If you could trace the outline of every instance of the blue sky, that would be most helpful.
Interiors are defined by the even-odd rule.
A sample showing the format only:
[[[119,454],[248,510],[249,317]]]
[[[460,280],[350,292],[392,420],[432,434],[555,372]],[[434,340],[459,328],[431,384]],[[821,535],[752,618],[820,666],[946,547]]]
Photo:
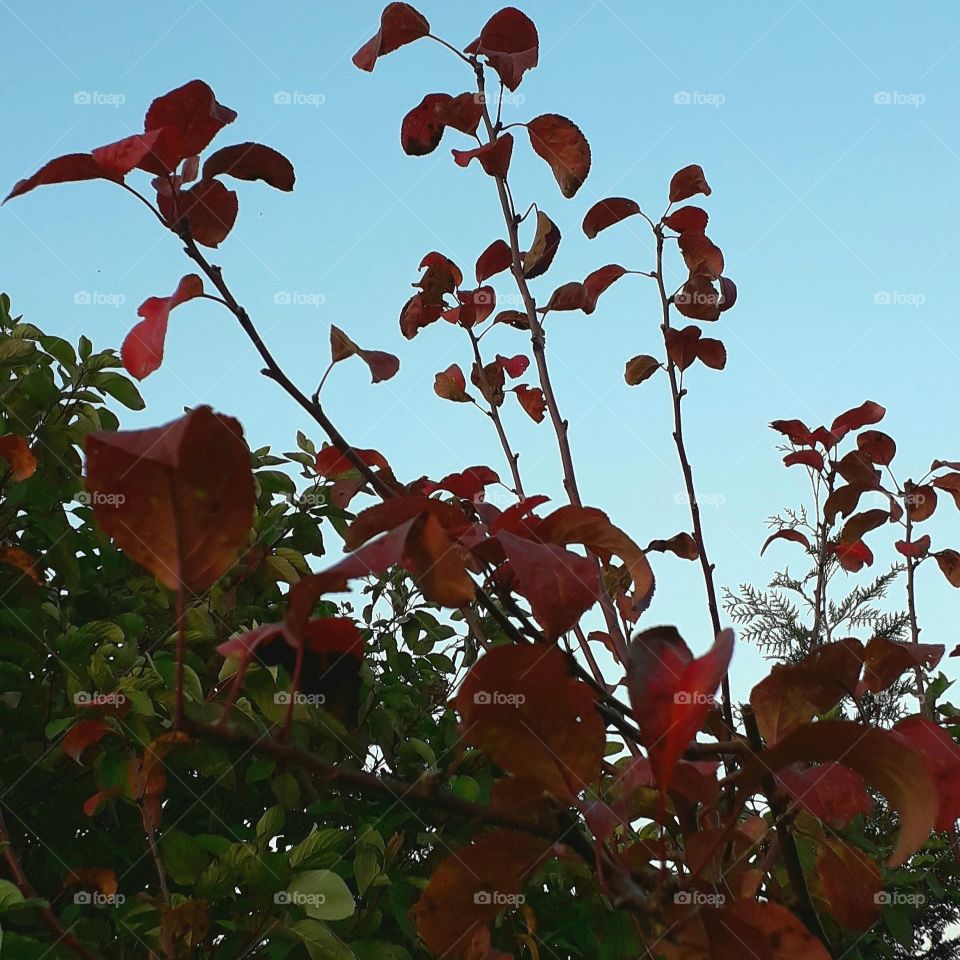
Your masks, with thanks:
[[[726,371],[692,370],[685,405],[688,440],[719,584],[764,583],[781,563],[800,560],[798,548],[781,543],[759,558],[767,516],[807,495],[806,474],[782,468],[769,420],[798,417],[815,425],[869,398],[889,408],[883,427],[898,439],[897,476],[922,475],[933,458],[960,459],[960,430],[953,415],[960,348],[954,275],[959,246],[955,193],[960,167],[960,6],[944,1],[875,7],[783,0],[664,4],[530,0],[522,5],[541,32],[541,62],[503,113],[508,121],[558,111],[578,123],[591,141],[594,167],[583,189],[568,202],[519,132],[510,178],[520,209],[535,201],[556,221],[565,237],[551,272],[534,284],[539,297],[607,262],[650,270],[651,242],[634,221],[587,241],[578,227],[587,208],[606,195],[627,195],[658,216],[674,170],[700,162],[715,192],[703,203],[741,296],[710,333],[728,345]],[[380,447],[401,477],[435,476],[483,462],[508,475],[494,434],[478,412],[434,397],[433,374],[453,362],[468,363],[469,347],[454,328],[438,323],[408,344],[396,321],[423,253],[440,249],[471,273],[476,256],[503,231],[493,183],[475,165],[462,171],[450,159],[453,134],[428,158],[408,158],[399,147],[399,121],[427,92],[468,90],[472,78],[461,62],[426,40],[381,59],[372,77],[353,68],[349,56],[377,29],[380,2],[256,4],[248,0],[85,5],[0,0],[5,53],[1,182],[8,186],[55,155],[94,147],[139,130],[150,99],[197,76],[240,115],[214,145],[254,139],[290,156],[299,178],[292,196],[242,182],[238,225],[214,258],[291,375],[311,389],[327,365],[329,324],[340,326],[362,345],[398,353],[402,371],[392,382],[370,387],[360,363],[343,364],[324,389],[328,410],[355,445]],[[549,354],[561,409],[568,419],[584,500],[605,509],[641,543],[690,528],[669,432],[670,412],[663,378],[629,389],[621,377],[626,358],[658,351],[658,307],[653,282],[634,276],[610,288],[594,315],[558,314],[549,320]],[[121,190],[99,183],[46,187],[0,210],[0,283],[27,318],[50,332],[118,348],[143,298],[171,293],[188,266],[176,242]],[[252,442],[292,450],[296,429],[318,433],[277,388],[257,375],[257,361],[232,318],[212,303],[192,303],[173,313],[165,365],[142,384],[147,410],[124,418],[128,427],[161,423],[200,401],[240,417]],[[710,642],[697,565],[667,557],[656,562],[660,588],[646,622],[676,622],[697,651]],[[521,456],[525,487],[563,500],[553,433],[508,403],[506,426]],[[931,565],[918,574],[924,639],[954,647],[958,597]],[[460,47],[474,38],[498,3],[432,3],[418,4],[436,32]],[[927,526],[936,546],[960,546],[960,521],[947,497]],[[760,663],[744,645],[734,658],[734,693],[744,697]],[[486,340],[501,353],[530,352],[523,333],[504,329]],[[877,568],[893,557],[877,531]]]

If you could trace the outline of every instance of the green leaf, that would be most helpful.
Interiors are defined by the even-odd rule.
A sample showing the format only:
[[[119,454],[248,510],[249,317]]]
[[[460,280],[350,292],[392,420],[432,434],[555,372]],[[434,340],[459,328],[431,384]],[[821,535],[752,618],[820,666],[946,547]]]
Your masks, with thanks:
[[[25,902],[25,898],[17,886],[8,880],[0,879],[0,913],[8,908]]]
[[[256,834],[258,838],[272,838],[278,834],[285,820],[285,813],[282,807],[276,805],[267,809],[259,820],[256,826]]]
[[[290,928],[303,942],[311,960],[355,960],[355,955],[350,948],[339,939],[326,925],[314,919],[303,919],[293,924]]]
[[[203,848],[195,839],[184,832],[176,829],[168,829],[161,838],[159,845],[163,864],[176,883],[183,885],[191,885],[208,864],[208,858]]]
[[[144,409],[145,403],[138,389],[133,382],[120,373],[107,371],[100,373],[96,380],[96,385],[126,407],[136,411]]]
[[[296,875],[288,887],[290,902],[302,907],[309,917],[322,920],[339,920],[352,916],[355,911],[354,899],[348,887],[339,875],[329,870],[308,870]]]
[[[314,828],[308,836],[290,850],[288,856],[291,867],[314,867],[326,862],[333,863],[339,858],[338,850],[347,838],[345,832],[329,828],[318,829]]]

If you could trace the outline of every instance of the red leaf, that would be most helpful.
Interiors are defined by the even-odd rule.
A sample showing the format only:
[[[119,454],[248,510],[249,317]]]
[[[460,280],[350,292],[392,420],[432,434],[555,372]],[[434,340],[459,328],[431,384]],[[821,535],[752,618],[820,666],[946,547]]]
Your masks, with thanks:
[[[87,799],[84,803],[82,808],[85,815],[89,817],[95,816],[102,810],[108,799],[119,794],[119,788],[111,788],[96,793]]]
[[[513,146],[513,136],[509,133],[503,133],[495,141],[467,151],[455,150],[451,151],[455,161],[460,167],[466,167],[473,158],[477,159],[486,174],[501,179],[507,179]]]
[[[858,814],[871,812],[874,806],[873,800],[867,791],[862,777],[838,763],[833,762],[804,768],[797,765],[786,767],[778,772],[777,782],[800,807],[836,829],[843,829]]]
[[[538,423],[543,421],[546,408],[546,402],[543,392],[540,388],[536,388],[525,385],[519,385],[513,389],[522,407],[533,420]]]
[[[891,806],[899,814],[900,830],[895,848],[887,863],[892,868],[900,865],[928,840],[937,816],[937,794],[923,761],[914,748],[908,748],[896,733],[841,720],[821,720],[798,727],[774,747],[745,762],[737,784],[741,800],[752,795],[768,775],[798,761],[819,762],[838,762],[859,774],[874,788],[885,795]]]
[[[426,95],[418,106],[409,111],[402,121],[401,130],[401,146],[405,153],[412,156],[422,156],[433,152],[441,141],[446,126],[441,117],[441,109],[449,104],[453,98],[447,93],[435,93]]]
[[[885,408],[872,401],[866,401],[858,407],[851,409],[837,416],[831,426],[831,431],[839,440],[848,432],[880,421],[885,415]]]
[[[920,485],[911,487],[906,493],[904,500],[907,515],[913,523],[921,522],[933,515],[937,505],[937,496],[936,489],[930,485]]]
[[[674,627],[657,627],[640,633],[632,642],[628,672],[628,688],[635,718],[640,729],[640,741],[647,749],[652,767],[661,791],[667,790],[680,755],[701,728],[714,700],[714,695],[730,663],[733,647],[733,633],[729,629],[720,633],[711,649],[696,660]]]
[[[383,382],[392,378],[399,371],[400,361],[396,356],[385,352],[360,349],[342,330],[331,324],[331,349],[332,359],[334,363],[353,355],[359,356],[367,365],[371,373],[373,383]]]
[[[125,369],[136,379],[141,380],[160,367],[163,359],[165,339],[170,311],[179,304],[203,295],[202,280],[197,274],[190,274],[181,279],[175,292],[170,297],[150,297],[138,308],[138,316],[144,318],[130,330],[121,347],[121,356]]]
[[[875,924],[881,911],[881,901],[878,895],[881,891],[881,878],[879,866],[859,848],[835,838],[817,842],[816,870],[828,900],[831,912],[841,926],[851,930],[865,931]]]
[[[952,586],[956,587],[960,587],[960,553],[952,549],[945,549],[935,553],[934,556],[941,571]]]
[[[188,221],[190,232],[196,242],[202,245],[215,248],[226,238],[235,223],[238,211],[238,202],[236,193],[225,187],[218,179],[201,179],[192,187],[179,193],[179,214]],[[176,228],[176,223],[171,223],[171,227]]]
[[[43,586],[45,582],[43,574],[43,565],[40,559],[34,556],[25,550],[17,547],[0,547],[0,563],[6,564],[19,570],[34,583],[38,586]]]
[[[720,309],[721,313],[731,308],[735,305],[737,298],[737,289],[734,281],[725,276],[718,279],[721,297],[720,304]]]
[[[499,475],[487,466],[474,466],[457,473],[449,474],[438,482],[426,481],[422,484],[423,492],[427,494],[440,490],[444,490],[464,499],[473,501],[482,495],[486,486],[500,483]]]
[[[697,357],[697,343],[701,335],[700,329],[694,325],[690,325],[682,329],[670,328],[666,331],[665,338],[668,357],[681,371],[686,370],[694,361]]]
[[[808,539],[804,534],[797,530],[791,529],[782,529],[771,535],[764,543],[760,553],[761,557],[771,542],[780,539],[801,543],[810,551],[811,547]]]
[[[254,142],[246,142],[220,149],[208,158],[203,166],[203,179],[208,180],[219,174],[226,174],[238,179],[249,181],[261,180],[279,190],[293,191],[295,176],[294,168],[288,159],[273,148]]]
[[[444,124],[469,135],[475,135],[483,112],[483,102],[479,94],[466,92],[443,102],[438,101],[435,108],[441,120]]]
[[[774,421],[769,424],[771,428],[787,436],[791,443],[801,446],[814,446],[815,442],[814,435],[804,423],[795,419],[793,420],[778,420]]]
[[[454,319],[464,328],[469,329],[488,318],[496,306],[496,297],[494,289],[489,286],[485,286],[472,291],[458,291],[457,295],[461,307],[456,308],[454,318],[446,317],[450,319]]]
[[[155,145],[160,135],[158,129],[144,134],[136,134],[106,146],[97,148],[92,151],[93,158],[111,177],[122,180],[125,175],[138,166]]]
[[[788,467],[799,464],[807,466],[822,472],[824,468],[824,462],[823,455],[818,451],[811,449],[806,449],[792,452],[783,458],[784,465]]]
[[[78,763],[84,750],[96,743],[107,734],[114,732],[112,727],[106,722],[99,720],[85,720],[77,723],[68,731],[61,742],[62,749],[65,754]]]
[[[708,213],[697,206],[684,206],[663,219],[663,224],[670,229],[682,234],[688,231],[701,232],[705,231],[708,221]]]
[[[510,246],[504,240],[498,239],[493,242],[479,257],[476,264],[476,275],[477,283],[481,284],[490,277],[512,267],[512,254]]]
[[[104,168],[100,166],[91,154],[78,154],[66,155],[52,160],[31,176],[17,182],[3,202],[22,195],[39,186],[96,179],[103,179],[119,182],[122,178],[110,175]]]
[[[892,734],[901,739],[920,756],[936,787],[936,792],[939,799],[939,809],[935,829],[939,831],[951,830],[960,816],[960,747],[942,727],[921,716],[912,716],[899,721],[893,728]]]
[[[415,294],[407,302],[401,310],[400,321],[401,332],[405,338],[412,339],[421,329],[438,320],[442,314],[443,304],[430,303],[425,299],[423,294]]]
[[[523,268],[524,278],[533,279],[545,273],[551,264],[557,252],[561,238],[560,231],[549,217],[538,209],[536,230],[534,240],[529,250],[523,254]]]
[[[584,218],[582,226],[583,231],[588,238],[593,239],[601,231],[626,218],[640,213],[640,206],[631,199],[619,197],[612,197],[598,202],[591,207]]]
[[[352,61],[359,69],[369,72],[373,70],[377,59],[388,54],[405,45],[429,34],[430,29],[428,21],[416,10],[406,3],[396,2],[387,5],[381,15],[380,30],[354,54]]]
[[[599,598],[602,587],[593,561],[551,543],[536,543],[505,531],[496,534],[515,574],[517,591],[529,601],[534,615],[542,627],[548,639],[555,639],[575,626],[581,617]]]
[[[916,558],[925,556],[928,551],[931,544],[931,539],[929,535],[925,535],[912,542],[902,541],[896,541],[895,546],[896,550],[903,556]]]
[[[101,527],[131,559],[148,569],[165,587],[203,593],[230,567],[248,540],[254,513],[254,481],[250,466],[250,454],[237,421],[201,406],[167,425],[146,430],[92,433],[86,437],[87,489],[94,497],[94,514]]]
[[[591,162],[591,154],[588,141],[578,127],[565,117],[554,114],[545,114],[528,121],[527,126],[532,148],[551,168],[562,193],[566,198],[572,198],[588,176]]]
[[[702,232],[689,231],[679,236],[678,245],[690,274],[705,273],[713,277],[718,277],[723,273],[724,261],[721,250]]]
[[[18,482],[28,479],[36,471],[37,463],[36,458],[30,450],[26,440],[20,435],[10,433],[0,436],[0,457],[6,460],[9,465],[12,479]]]
[[[669,200],[671,204],[682,201],[696,194],[701,193],[709,197],[712,191],[705,179],[704,172],[700,166],[694,164],[681,169],[672,177],[669,190]]]
[[[596,696],[589,686],[573,677],[567,656],[555,645],[531,644],[504,646],[493,649],[473,664],[453,703],[460,714],[464,741],[483,750],[501,769],[537,782],[544,790],[571,802],[582,789],[598,779],[604,744],[603,723],[596,709]]]
[[[720,370],[725,368],[727,357],[726,350],[721,340],[701,337],[696,343],[696,355],[704,364],[711,368]]]
[[[146,114],[145,131],[164,130],[150,153],[138,164],[141,168],[156,174],[172,173],[181,160],[200,154],[222,128],[236,119],[236,112],[218,103],[211,88],[201,80],[193,80],[153,101]]]
[[[654,374],[660,367],[660,362],[654,357],[647,355],[639,355],[627,361],[624,375],[626,383],[631,386],[640,384]]]
[[[673,301],[677,309],[682,315],[692,319],[704,321],[715,321],[719,318],[720,310],[720,294],[707,275],[697,274],[690,277],[673,297]]]
[[[878,430],[865,430],[857,436],[858,450],[872,462],[879,465],[889,465],[894,457],[896,450],[895,441],[888,435]]]
[[[538,35],[534,23],[523,13],[515,8],[507,7],[494,14],[484,26],[478,39],[465,48],[465,53],[485,56],[506,87],[512,91],[517,89],[526,70],[536,68],[538,61]]]
[[[942,645],[911,643],[900,643],[875,635],[867,644],[864,662],[864,675],[855,693],[858,697],[865,692],[877,693],[886,689],[907,670],[918,667],[932,671],[941,660],[946,648]]]
[[[542,312],[579,310],[584,308],[587,292],[583,283],[573,281],[560,285],[552,294]]]
[[[456,402],[470,402],[471,398],[466,392],[466,384],[465,377],[459,365],[453,364],[444,371],[435,375],[434,391],[439,397]]]
[[[524,355],[517,355],[510,358],[504,357],[498,354],[494,360],[510,378],[514,379],[522,375],[529,367],[529,359]]]
[[[829,551],[836,555],[841,566],[849,572],[857,573],[865,566],[871,566],[874,558],[871,550],[861,540],[849,543],[837,543],[830,546]]]
[[[583,285],[585,292],[582,309],[585,314],[593,314],[599,296],[615,282],[627,273],[626,268],[616,264],[610,264],[593,271],[585,278]]]
[[[956,506],[960,509],[960,473],[953,472],[933,478],[932,485],[937,488],[948,491],[953,498]]]
[[[319,475],[328,479],[338,477],[354,468],[350,460],[336,446],[326,445],[318,452],[314,468]],[[385,458],[378,451],[370,449],[352,448],[354,453],[368,466],[385,470],[389,470],[389,466]]]
[[[502,323],[520,330],[529,330],[529,318],[525,312],[514,310],[505,310],[500,312],[494,317],[493,324]]]
[[[682,559],[695,560],[699,557],[699,550],[696,540],[688,533],[682,532],[667,540],[654,540],[646,547],[646,552],[672,552]]]

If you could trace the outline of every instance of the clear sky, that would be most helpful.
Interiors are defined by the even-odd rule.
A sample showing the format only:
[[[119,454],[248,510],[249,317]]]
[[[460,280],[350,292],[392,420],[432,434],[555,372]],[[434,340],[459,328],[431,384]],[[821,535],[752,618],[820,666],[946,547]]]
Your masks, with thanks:
[[[884,427],[898,439],[898,476],[921,475],[934,457],[960,460],[960,435],[955,410],[960,343],[955,275],[958,253],[956,186],[960,172],[960,6],[950,0],[856,4],[793,0],[645,3],[622,0],[529,0],[521,5],[540,28],[541,62],[503,112],[507,121],[557,111],[579,123],[593,145],[593,172],[574,200],[566,201],[520,130],[510,175],[519,208],[536,200],[565,234],[554,267],[534,285],[539,297],[607,262],[650,270],[652,244],[633,222],[586,241],[578,225],[589,206],[606,195],[630,195],[656,217],[662,210],[670,174],[693,161],[702,165],[712,186],[710,231],[739,287],[739,302],[712,330],[729,348],[727,371],[692,370],[685,404],[689,443],[719,584],[762,583],[788,558],[799,571],[800,548],[778,543],[760,560],[767,516],[807,495],[806,472],[782,468],[770,419],[799,417],[815,425],[869,398],[889,408]],[[462,92],[472,80],[461,61],[426,40],[381,59],[372,77],[353,68],[349,56],[377,29],[380,2],[165,2],[149,4],[0,0],[4,58],[0,184],[6,188],[54,156],[107,143],[140,129],[150,99],[198,76],[240,115],[214,145],[258,139],[290,156],[299,177],[293,195],[240,182],[240,221],[214,258],[292,376],[311,389],[327,366],[329,323],[340,325],[363,346],[395,352],[403,365],[395,381],[370,387],[360,363],[343,364],[324,390],[329,411],[355,445],[380,447],[401,477],[435,476],[483,462],[508,475],[494,434],[477,411],[435,398],[432,375],[456,360],[467,367],[470,348],[455,328],[438,323],[406,343],[396,322],[423,253],[440,249],[471,273],[476,256],[503,231],[493,183],[475,165],[463,171],[451,162],[452,132],[428,158],[407,158],[398,145],[400,119],[430,91]],[[642,544],[690,528],[671,440],[665,379],[628,389],[621,378],[626,358],[661,351],[654,283],[634,276],[611,287],[594,315],[556,314],[549,320],[549,356],[587,502],[606,510]],[[132,198],[106,183],[44,188],[0,210],[0,282],[19,312],[49,332],[118,348],[143,298],[171,293],[189,267],[176,242]],[[148,409],[123,417],[128,427],[158,424],[201,401],[241,418],[251,442],[293,450],[296,429],[321,437],[277,387],[257,375],[257,360],[232,318],[212,303],[192,303],[173,313],[164,366],[141,385]],[[668,557],[656,561],[660,587],[646,623],[676,622],[697,651],[711,642],[698,566]],[[521,458],[527,490],[563,498],[553,433],[508,402],[504,418]],[[958,597],[931,564],[918,575],[924,641],[956,645]],[[471,41],[498,3],[419,3],[435,32],[459,46]],[[927,526],[936,546],[960,546],[960,521],[946,497]],[[743,646],[734,657],[734,692],[744,697],[760,665]],[[530,352],[525,334],[504,329],[488,339],[502,353]],[[877,530],[877,568],[893,556],[878,545],[895,537]]]

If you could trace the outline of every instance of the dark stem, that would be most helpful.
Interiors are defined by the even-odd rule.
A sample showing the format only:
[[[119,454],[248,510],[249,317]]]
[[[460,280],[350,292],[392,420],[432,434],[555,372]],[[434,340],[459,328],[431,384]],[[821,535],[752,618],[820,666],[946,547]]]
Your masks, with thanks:
[[[176,642],[177,660],[177,685],[175,707],[174,729],[179,728],[183,720],[184,708],[184,698],[183,694],[184,682],[185,636],[185,589],[182,584],[177,592],[176,607],[176,624],[177,638]]]
[[[917,618],[915,594],[915,573],[917,561],[914,557],[906,555],[906,587],[909,619],[912,644],[919,644],[920,629]],[[926,700],[925,687],[922,668],[919,663],[915,668],[915,675],[917,686],[917,695],[921,714],[928,715],[929,709]],[[908,499],[905,508],[905,524],[906,528],[905,539],[907,544],[912,543],[913,526],[909,498],[914,486],[908,479],[903,486]]]
[[[661,225],[654,228],[656,240],[656,278],[662,306],[662,330],[666,355],[666,367],[671,391],[674,423],[673,435],[684,480],[687,498],[705,586],[710,617],[715,638],[721,631],[721,621],[713,574],[714,567],[708,557],[691,465],[686,450],[683,435],[682,410],[682,393],[678,380],[676,367],[667,350],[667,334],[670,329],[669,299],[664,285],[663,272],[663,254],[664,238]],[[726,673],[721,682],[721,713],[728,729],[731,733],[734,728],[733,724],[729,677]]]
[[[14,883],[27,900],[39,901],[40,899],[28,879],[13,849],[10,835],[2,811],[0,811],[0,847]],[[101,960],[97,956],[88,951],[71,931],[67,930],[50,907],[35,902],[34,907],[47,927],[56,938],[56,942],[62,944],[83,960]]]
[[[829,525],[825,516],[818,517],[818,525],[817,580],[814,597],[814,622],[811,640],[811,649],[815,648],[819,645],[821,632],[825,618],[827,571],[827,551],[829,532]],[[827,487],[828,497],[832,493],[835,480],[835,471],[831,468],[827,481]]]

